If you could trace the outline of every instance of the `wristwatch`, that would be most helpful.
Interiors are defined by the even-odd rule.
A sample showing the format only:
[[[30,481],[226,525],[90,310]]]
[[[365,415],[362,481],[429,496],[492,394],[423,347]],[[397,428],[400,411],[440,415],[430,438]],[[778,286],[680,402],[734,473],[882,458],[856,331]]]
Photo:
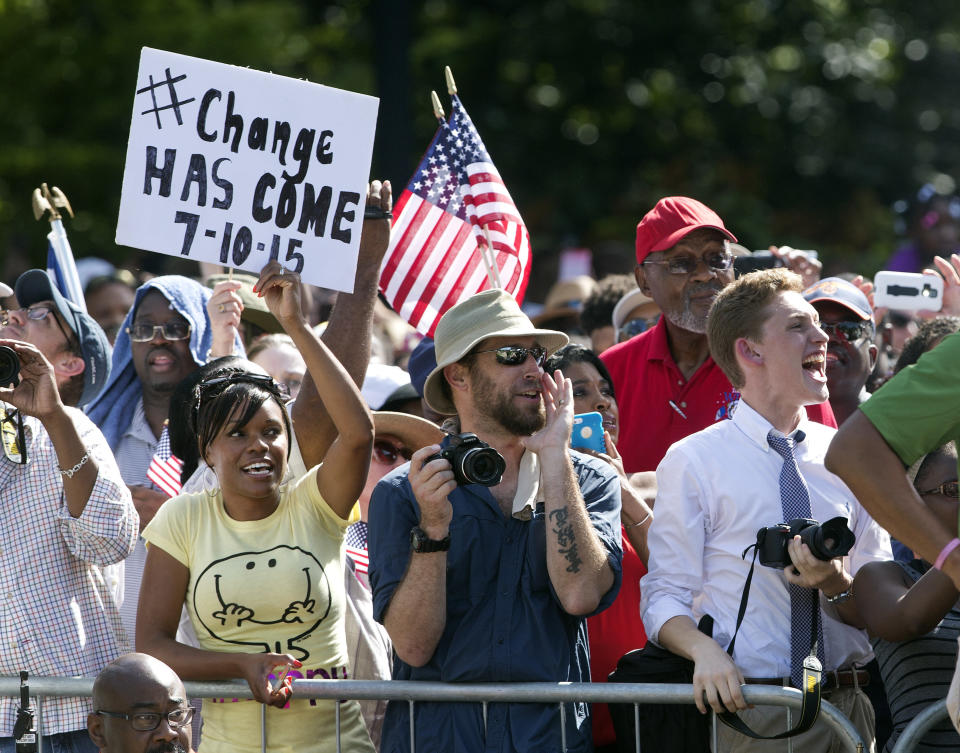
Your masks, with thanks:
[[[428,553],[444,551],[448,551],[450,547],[450,538],[449,533],[441,540],[430,539],[425,531],[417,525],[410,531],[411,547],[413,553]]]

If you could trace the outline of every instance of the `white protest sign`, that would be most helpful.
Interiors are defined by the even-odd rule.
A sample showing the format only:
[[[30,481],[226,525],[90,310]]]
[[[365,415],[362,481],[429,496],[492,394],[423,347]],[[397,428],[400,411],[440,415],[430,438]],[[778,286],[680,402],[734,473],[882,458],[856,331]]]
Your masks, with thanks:
[[[353,290],[378,107],[376,98],[285,77],[144,47],[141,54],[126,160],[116,238],[117,244],[241,268],[255,274],[272,258],[279,259],[286,269],[299,272],[304,282],[348,292]]]

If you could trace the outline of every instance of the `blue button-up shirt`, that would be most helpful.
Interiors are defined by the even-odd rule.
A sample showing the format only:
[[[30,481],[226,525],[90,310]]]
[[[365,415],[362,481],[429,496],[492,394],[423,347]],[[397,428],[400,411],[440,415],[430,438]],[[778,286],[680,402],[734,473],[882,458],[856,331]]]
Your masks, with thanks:
[[[431,660],[424,667],[413,667],[396,658],[393,679],[453,682],[589,682],[588,646],[585,619],[564,612],[547,573],[544,505],[538,504],[530,521],[506,518],[487,487],[473,485],[457,488],[450,496],[453,509],[447,567],[445,628]],[[415,707],[416,747],[423,751],[554,753],[561,748],[560,714],[557,705],[521,704],[489,704],[485,731],[481,704],[462,703],[417,703]],[[402,466],[379,483],[372,497],[369,518],[370,581],[373,590],[375,618],[382,622],[391,598],[406,572],[411,554],[410,532],[421,516],[407,477],[408,466]],[[595,611],[600,612],[612,603],[619,589],[621,575],[620,496],[618,476],[605,462],[571,451],[574,468],[593,528],[607,551],[615,581]],[[409,752],[408,703],[389,703],[383,730],[381,753]],[[567,743],[569,751],[591,751],[589,712],[586,703],[576,703],[566,707]]]

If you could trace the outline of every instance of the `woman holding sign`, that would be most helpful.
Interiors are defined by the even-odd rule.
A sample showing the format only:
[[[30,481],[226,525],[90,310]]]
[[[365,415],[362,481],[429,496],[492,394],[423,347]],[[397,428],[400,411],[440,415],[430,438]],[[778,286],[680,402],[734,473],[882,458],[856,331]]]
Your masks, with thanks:
[[[278,385],[265,374],[233,368],[215,371],[198,384],[191,401],[199,453],[216,475],[201,493],[181,495],[166,503],[143,533],[149,550],[137,625],[137,649],[158,656],[188,680],[246,679],[256,700],[266,705],[267,751],[336,751],[335,702],[291,699],[292,677],[350,678],[344,634],[343,545],[345,528],[359,519],[355,505],[366,478],[373,437],[373,422],[354,383],[302,318],[299,277],[272,262],[263,269],[255,288],[299,349],[339,435],[320,466],[283,485],[290,447],[290,423]],[[228,698],[204,701],[203,753],[260,751],[260,705]],[[341,743],[343,751],[374,751],[356,702],[340,703]],[[201,648],[192,648],[175,641],[180,609],[185,600]]]

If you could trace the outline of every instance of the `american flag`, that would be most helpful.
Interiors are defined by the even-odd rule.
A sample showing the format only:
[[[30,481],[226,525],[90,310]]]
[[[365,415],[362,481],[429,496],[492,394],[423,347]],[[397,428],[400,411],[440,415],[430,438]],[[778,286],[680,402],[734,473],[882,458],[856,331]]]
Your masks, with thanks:
[[[528,280],[531,254],[528,233],[508,191],[457,95],[452,96],[452,114],[447,122],[442,122],[413,178],[397,201],[389,248],[381,269],[380,288],[393,308],[422,334],[432,337],[440,316],[458,301],[492,286],[481,254],[489,249],[500,283],[521,304]]]
[[[360,521],[347,528],[346,535],[346,554],[353,560],[356,570],[361,573],[367,573],[369,566],[369,559],[367,547],[367,522]]]
[[[171,453],[168,424],[165,423],[158,445],[157,450],[151,461],[146,476],[161,490],[172,497],[177,496],[181,490],[180,476],[183,465],[182,461]]]

